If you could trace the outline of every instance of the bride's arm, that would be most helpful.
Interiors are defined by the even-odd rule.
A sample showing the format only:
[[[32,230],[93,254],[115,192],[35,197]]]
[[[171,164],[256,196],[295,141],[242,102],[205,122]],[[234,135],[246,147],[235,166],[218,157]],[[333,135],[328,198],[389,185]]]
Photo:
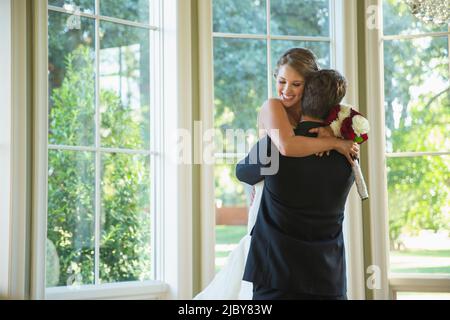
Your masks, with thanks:
[[[352,162],[351,156],[354,152],[353,149],[354,143],[351,141],[344,140],[333,137],[314,138],[302,136],[296,136],[291,126],[286,112],[280,101],[276,99],[270,99],[261,107],[260,119],[265,129],[275,145],[283,156],[296,157],[304,157],[331,150],[335,150],[345,155],[350,162]]]

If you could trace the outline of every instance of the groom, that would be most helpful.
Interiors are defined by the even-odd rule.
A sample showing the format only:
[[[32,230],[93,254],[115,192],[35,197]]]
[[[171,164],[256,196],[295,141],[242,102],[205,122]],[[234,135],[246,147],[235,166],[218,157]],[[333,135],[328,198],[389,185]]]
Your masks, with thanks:
[[[334,151],[324,157],[311,156],[302,158],[283,157],[267,137],[259,141],[246,158],[237,164],[236,173],[238,179],[249,184],[254,184],[265,178],[265,183],[257,219],[252,232],[252,238],[243,279],[253,283],[253,300],[292,299],[346,299],[346,271],[344,242],[342,230],[345,203],[354,179],[350,165],[345,157]],[[309,133],[311,129],[325,126],[323,122],[333,106],[339,104],[345,95],[346,81],[340,74],[333,70],[321,70],[307,79],[302,102],[302,121],[295,130],[294,134],[313,137],[318,135]],[[260,159],[258,164],[252,164],[250,160],[262,147],[266,154],[278,153],[278,172],[273,175],[261,176],[261,168],[268,165],[262,165]]]

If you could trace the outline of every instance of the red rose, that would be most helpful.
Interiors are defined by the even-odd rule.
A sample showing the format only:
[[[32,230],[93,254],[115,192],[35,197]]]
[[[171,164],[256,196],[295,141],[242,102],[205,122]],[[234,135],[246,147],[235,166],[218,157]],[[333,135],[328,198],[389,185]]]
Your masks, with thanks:
[[[343,120],[341,128],[341,134],[343,138],[349,140],[354,141],[356,135],[354,131],[352,125],[352,121],[353,123],[352,117],[347,117],[347,118]]]
[[[340,111],[340,106],[338,105],[334,107],[333,107],[330,112],[326,120],[326,123],[329,125],[335,120],[338,118],[338,115]]]
[[[361,115],[361,114],[352,108],[351,109],[350,118],[352,118],[357,115]]]
[[[368,135],[366,134],[362,134],[361,137],[363,139],[363,143],[364,142],[368,140]]]

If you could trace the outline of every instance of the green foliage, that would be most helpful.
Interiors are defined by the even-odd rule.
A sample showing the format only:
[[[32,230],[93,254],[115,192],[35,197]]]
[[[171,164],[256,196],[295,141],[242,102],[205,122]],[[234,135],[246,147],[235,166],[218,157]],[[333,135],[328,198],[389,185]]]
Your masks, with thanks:
[[[49,158],[48,199],[47,238],[55,245],[59,264],[59,270],[54,270],[53,274],[59,273],[58,285],[70,285],[74,283],[75,276],[80,275],[84,284],[92,284],[94,280],[94,227],[95,217],[94,189],[95,183],[94,154],[86,152],[60,151],[49,151]]]
[[[91,50],[89,47],[81,46],[65,57],[65,66],[66,76],[60,88],[54,89],[51,98],[52,105],[50,109],[49,120],[50,118],[49,143],[56,145],[67,145],[90,146],[94,145],[95,123],[95,93],[94,66],[91,57]]]
[[[149,160],[147,156],[118,154],[51,150],[49,155],[48,218],[48,238],[56,249],[57,257],[53,255],[52,264],[59,259],[59,279],[48,281],[49,285],[94,284],[95,242],[95,157],[101,155],[101,207],[100,276],[101,282],[127,281],[149,279],[151,270],[150,243],[149,173]],[[52,143],[75,145],[85,141],[88,146],[94,143],[84,135],[93,136],[95,119],[91,99],[95,96],[94,69],[91,59],[92,53],[88,47],[81,45],[65,57],[65,75],[61,87],[53,89],[51,96],[53,103],[50,113]],[[140,129],[135,123],[132,111],[122,105],[119,97],[112,91],[100,90],[100,101],[108,110],[102,117],[102,128],[113,128],[114,134],[104,136],[104,143],[117,143],[130,147],[142,145]],[[53,252],[51,243],[48,248],[49,252]],[[56,269],[48,277],[58,273]]]
[[[149,0],[101,0],[100,9],[102,15],[132,21],[148,23],[149,21]]]
[[[149,194],[149,163],[145,156],[130,156],[122,154],[111,154],[104,157],[102,185],[102,234],[100,254],[100,277],[103,282],[128,281],[149,279],[151,275],[150,254],[151,229],[150,220],[150,210],[147,198]]]
[[[231,0],[213,0],[213,28],[214,32],[244,33],[251,34],[260,34],[265,32],[266,28],[266,1],[258,0],[253,1]]]
[[[450,92],[448,86],[448,37],[434,37],[414,40],[385,41],[384,63],[385,67],[385,113],[387,136],[387,152],[449,151],[450,146]],[[401,234],[416,234],[422,229],[450,231],[450,210],[449,206],[450,192],[450,160],[448,156],[431,156],[427,157],[401,158],[387,159],[390,236],[392,248],[399,247]],[[392,0],[384,0],[385,32],[392,34],[404,33],[408,34],[426,31],[435,31],[440,28],[420,23],[411,14],[405,4]]]
[[[329,0],[302,0],[300,4],[297,0],[282,0],[280,1],[271,1],[271,32],[276,35],[311,36],[321,36],[325,37],[329,36],[329,24],[330,18],[329,9]]]
[[[241,207],[246,205],[246,199],[244,191],[244,185],[238,181],[235,175],[235,165],[216,165],[214,170],[215,190],[216,204],[225,207]]]

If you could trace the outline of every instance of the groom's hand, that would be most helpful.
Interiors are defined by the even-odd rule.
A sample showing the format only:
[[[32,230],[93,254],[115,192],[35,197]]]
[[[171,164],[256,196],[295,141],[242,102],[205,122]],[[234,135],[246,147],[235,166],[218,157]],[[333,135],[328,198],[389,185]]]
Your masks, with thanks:
[[[333,132],[330,126],[325,126],[327,127],[320,127],[314,128],[309,130],[309,133],[316,133],[318,138],[329,137],[335,137]]]

